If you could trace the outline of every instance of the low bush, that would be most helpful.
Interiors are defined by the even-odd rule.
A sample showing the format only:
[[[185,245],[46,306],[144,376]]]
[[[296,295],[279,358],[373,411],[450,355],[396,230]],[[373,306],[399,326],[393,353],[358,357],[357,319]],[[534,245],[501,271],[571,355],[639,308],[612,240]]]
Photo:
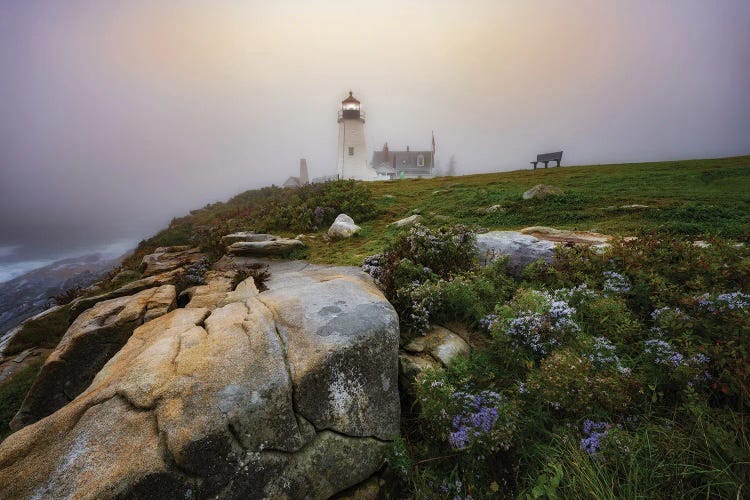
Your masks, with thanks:
[[[168,228],[149,239],[141,242],[135,252],[123,264],[130,269],[137,269],[143,257],[159,246],[190,245],[198,246],[214,260],[224,253],[221,237],[232,232],[243,231],[268,232],[302,232],[317,231],[330,225],[338,214],[345,213],[358,222],[370,220],[378,214],[371,190],[365,183],[348,180],[309,184],[295,189],[286,189],[273,186],[244,192],[224,203],[211,204],[184,217],[173,219]]]
[[[65,290],[59,294],[52,297],[53,304],[59,306],[68,304],[85,293],[83,286],[76,286]]]
[[[363,269],[374,277],[398,313],[403,333],[408,337],[415,334],[423,334],[436,322],[458,320],[472,325],[477,324],[498,301],[508,298],[516,286],[505,270],[505,262],[501,260],[481,269],[477,266],[474,234],[467,226],[456,226],[432,230],[422,225],[416,225],[403,234],[382,254],[369,257],[364,262]]]

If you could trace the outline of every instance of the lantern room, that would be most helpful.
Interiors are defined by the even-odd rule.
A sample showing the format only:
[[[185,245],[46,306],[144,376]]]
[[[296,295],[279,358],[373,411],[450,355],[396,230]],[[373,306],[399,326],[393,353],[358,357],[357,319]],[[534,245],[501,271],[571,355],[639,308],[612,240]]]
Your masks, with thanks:
[[[351,90],[348,97],[342,101],[342,108],[340,118],[347,119],[358,119],[362,118],[360,110],[360,101],[353,97]]]

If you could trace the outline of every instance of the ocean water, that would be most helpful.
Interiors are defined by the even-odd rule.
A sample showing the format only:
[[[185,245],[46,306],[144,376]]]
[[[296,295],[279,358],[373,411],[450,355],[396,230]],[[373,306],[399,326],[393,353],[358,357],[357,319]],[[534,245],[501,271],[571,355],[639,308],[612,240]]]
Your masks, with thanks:
[[[100,255],[102,259],[113,259],[124,255],[135,248],[138,242],[134,238],[86,247],[63,249],[50,248],[50,249],[27,248],[23,245],[0,245],[0,283],[5,282],[34,270],[51,264],[59,260],[96,254]]]

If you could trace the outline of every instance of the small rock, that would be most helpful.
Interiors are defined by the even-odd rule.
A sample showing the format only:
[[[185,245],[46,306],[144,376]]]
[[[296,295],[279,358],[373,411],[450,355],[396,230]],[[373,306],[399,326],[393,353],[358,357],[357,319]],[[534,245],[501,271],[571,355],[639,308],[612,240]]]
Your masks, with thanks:
[[[403,227],[410,227],[415,224],[422,220],[422,216],[418,214],[415,214],[410,216],[392,223],[388,226]]]
[[[413,214],[417,214],[417,215],[421,214],[421,210],[416,208],[414,209],[412,209],[411,212]]]
[[[170,271],[199,262],[207,256],[197,248],[193,248],[186,246],[174,246],[172,247],[159,247],[151,254],[144,256],[142,260],[143,276],[145,277]]]
[[[467,357],[470,353],[470,347],[461,337],[446,328],[439,326],[434,326],[426,335],[416,338],[403,348],[407,351],[417,353],[428,353],[445,367],[449,367],[460,357]]]
[[[501,205],[497,204],[491,206],[486,209],[486,213],[504,212],[506,211],[504,207]]]
[[[611,238],[611,236],[599,233],[586,231],[563,230],[542,226],[533,226],[524,228],[519,231],[523,234],[531,235],[543,240],[565,243],[597,245],[607,243]]]
[[[517,231],[492,231],[484,234],[477,234],[477,245],[480,262],[485,265],[502,256],[508,256],[508,267],[510,272],[519,277],[526,266],[540,259],[551,263],[554,253],[555,242],[542,240],[534,236],[524,234]]]
[[[334,239],[339,239],[348,238],[360,232],[361,228],[355,224],[352,218],[345,214],[339,214],[336,218],[328,230],[328,236]]]
[[[187,251],[191,248],[189,245],[177,245],[175,246],[171,246],[157,247],[154,251],[154,253],[175,253]]]
[[[562,194],[562,190],[555,186],[540,184],[538,184],[522,194],[524,200],[536,198],[544,198],[551,195],[558,195]]]
[[[227,246],[233,243],[241,241],[260,241],[256,239],[251,239],[256,236],[255,232],[251,231],[245,231],[243,232],[237,232],[229,234],[222,236],[221,241],[222,245]]]
[[[402,351],[399,355],[399,383],[402,390],[413,399],[416,399],[417,389],[417,383],[418,379],[423,372],[427,370],[437,370],[441,369],[440,364],[427,355],[411,354]]]
[[[237,242],[232,244],[227,247],[227,252],[231,254],[238,255],[273,256],[278,256],[287,254],[296,248],[301,248],[305,246],[303,242],[299,240],[287,238],[280,238],[275,240],[251,242]]]

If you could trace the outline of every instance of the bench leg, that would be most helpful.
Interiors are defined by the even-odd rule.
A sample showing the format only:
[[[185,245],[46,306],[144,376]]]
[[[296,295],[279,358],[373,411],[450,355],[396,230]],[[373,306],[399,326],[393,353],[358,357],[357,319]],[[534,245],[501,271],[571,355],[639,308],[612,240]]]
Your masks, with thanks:
[[[537,162],[529,162],[533,165],[533,169],[536,169],[537,167]]]
[[[556,160],[557,164],[557,167],[560,167],[560,160]]]
[[[544,163],[545,167],[544,167],[545,169],[548,168],[548,161],[545,161]]]

